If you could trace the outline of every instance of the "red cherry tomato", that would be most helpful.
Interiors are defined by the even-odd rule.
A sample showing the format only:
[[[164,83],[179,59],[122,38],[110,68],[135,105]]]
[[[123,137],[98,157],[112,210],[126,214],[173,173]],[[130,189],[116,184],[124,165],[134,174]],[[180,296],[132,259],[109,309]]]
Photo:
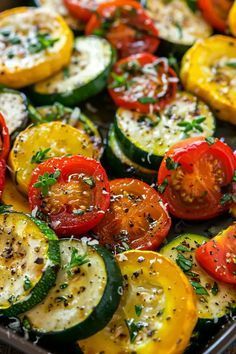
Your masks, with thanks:
[[[97,9],[96,13],[92,16],[87,25],[85,31],[87,35],[96,34],[106,37],[110,42],[118,51],[120,57],[124,57],[143,52],[147,52],[154,53],[159,45],[158,32],[155,26],[155,24],[138,2],[133,0],[113,0],[101,4]]]
[[[163,58],[158,58],[148,53],[142,53],[121,60],[116,63],[111,74],[109,81],[109,92],[116,105],[129,109],[136,110],[140,112],[147,113],[154,111],[158,111],[162,108],[175,97],[177,84],[178,80],[174,71],[168,65],[167,59]]]
[[[107,1],[97,0],[64,0],[65,5],[74,17],[84,22],[87,22],[100,4]]]
[[[228,16],[230,9],[233,4],[233,0],[198,0],[198,6],[207,22],[215,29],[221,32],[225,32],[227,29],[227,22]]]
[[[161,164],[158,175],[158,180],[159,188],[163,193],[162,195],[164,200],[168,205],[169,210],[175,217],[192,220],[202,220],[211,218],[220,214],[229,209],[229,205],[225,197],[224,188],[228,187],[232,180],[236,166],[236,162],[234,157],[233,152],[229,146],[217,139],[211,140],[210,141],[202,137],[186,139],[173,146],[167,153]]]
[[[205,271],[215,279],[223,282],[236,285],[236,222],[234,224],[206,243],[199,247],[196,251],[196,260]]]
[[[171,220],[157,192],[151,187],[145,183],[139,180],[128,178],[117,179],[110,182],[111,196],[111,202],[109,210],[99,225],[93,231],[99,238],[100,243],[107,246],[116,251],[125,249],[128,247],[134,249],[156,249],[167,235],[171,225]]]
[[[10,139],[7,126],[3,115],[0,112],[0,159],[6,159],[8,155],[10,148]]]
[[[70,157],[52,158],[40,164],[33,172],[29,190],[29,201],[32,210],[38,211],[38,215],[47,219],[52,227],[58,235],[80,235],[91,229],[100,222],[109,206],[110,196],[108,179],[105,171],[99,162],[82,156],[72,156]]]
[[[5,183],[6,167],[6,161],[4,159],[0,159],[0,198],[1,198]]]

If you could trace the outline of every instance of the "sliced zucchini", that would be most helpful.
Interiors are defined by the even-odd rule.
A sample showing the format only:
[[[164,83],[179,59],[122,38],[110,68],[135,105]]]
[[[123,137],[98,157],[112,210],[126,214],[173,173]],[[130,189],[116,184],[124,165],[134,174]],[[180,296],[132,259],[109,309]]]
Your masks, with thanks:
[[[64,4],[63,0],[32,0],[32,4],[38,7],[44,7],[49,9],[49,10],[58,12],[65,20],[65,21],[70,28],[74,31],[80,31],[84,30],[85,24],[80,21],[72,16],[69,12]]]
[[[3,114],[8,128],[9,133],[13,139],[17,135],[19,131],[23,130],[27,126],[28,118],[28,104],[26,96],[22,93],[18,91],[6,88],[0,88],[0,110]]]
[[[1,235],[0,240],[0,266],[1,270],[0,285],[1,290],[0,297],[0,315],[15,316],[30,309],[42,301],[46,296],[49,290],[55,284],[57,270],[60,263],[60,253],[58,240],[54,232],[44,223],[22,213],[11,212],[0,214],[0,231]]]
[[[199,235],[191,234],[185,234],[178,237],[162,248],[160,252],[165,256],[174,261],[179,265],[186,275],[194,288],[197,295],[198,303],[198,314],[200,319],[216,321],[227,314],[229,314],[232,308],[236,308],[236,288],[232,286],[216,281],[207,274],[197,263],[195,259],[195,251],[200,245],[209,240],[208,238]]]
[[[141,165],[155,170],[168,149],[177,142],[188,137],[203,135],[207,137],[214,134],[215,124],[214,117],[208,106],[194,96],[186,92],[179,92],[176,97],[159,115],[155,114],[143,114],[120,108],[117,112],[115,122],[115,129],[116,135],[119,140],[124,153],[132,160]]]
[[[199,11],[192,11],[188,5],[187,0],[174,0],[170,1],[162,0],[146,0],[146,6],[150,16],[154,21],[159,32],[159,36],[163,41],[163,46],[161,46],[160,50],[165,49],[168,53],[175,53],[181,55],[190,47],[191,47],[196,40],[208,37],[212,34],[212,29],[204,19]]]
[[[30,115],[33,122],[37,123],[49,122],[59,120],[72,126],[86,133],[89,137],[91,141],[94,146],[95,151],[97,151],[97,158],[101,158],[103,151],[103,145],[102,138],[99,132],[97,127],[88,117],[81,113],[80,109],[77,107],[73,108],[66,107],[61,104],[57,102],[51,106],[42,106],[36,108],[36,113]]]
[[[70,154],[75,155],[80,154],[87,157],[97,158],[99,154],[99,151],[94,149],[94,146],[89,137],[86,133],[67,124],[58,121],[56,122],[51,122],[29,127],[18,135],[15,141],[9,156],[9,163],[13,177],[17,186],[23,193],[27,195],[28,188],[30,181],[32,172],[37,165],[32,159],[39,151],[44,151],[43,159],[38,161],[38,164],[48,158],[62,156]],[[45,152],[48,148],[50,150]]]
[[[157,173],[155,170],[151,170],[143,167],[130,160],[123,152],[120,147],[119,143],[115,134],[114,127],[112,126],[109,132],[108,140],[105,152],[107,161],[111,167],[113,172],[117,177],[136,176],[140,178],[149,182],[153,182],[156,177]]]
[[[24,323],[26,319],[32,331],[39,334],[51,337],[57,341],[71,341],[88,337],[102,329],[110,320],[119,305],[120,297],[120,289],[122,289],[122,277],[119,268],[111,254],[105,249],[98,245],[90,246],[83,242],[73,239],[65,239],[60,241],[61,261],[61,265],[55,286],[50,290],[48,295],[44,301],[26,313],[24,315]]]
[[[114,60],[114,53],[112,48],[108,41],[103,38],[94,36],[89,36],[87,37],[79,37],[75,39],[74,48],[70,63],[66,68],[50,78],[44,81],[38,83],[32,87],[32,97],[38,104],[52,104],[55,102],[59,102],[67,106],[74,106],[79,102],[84,101],[90,97],[96,95],[105,88],[110,69]]]
[[[4,204],[12,206],[12,210],[25,213],[30,213],[30,208],[29,203],[27,198],[20,193],[17,189],[15,184],[12,180],[10,176],[7,175],[6,177],[4,189],[2,195],[2,201]]]

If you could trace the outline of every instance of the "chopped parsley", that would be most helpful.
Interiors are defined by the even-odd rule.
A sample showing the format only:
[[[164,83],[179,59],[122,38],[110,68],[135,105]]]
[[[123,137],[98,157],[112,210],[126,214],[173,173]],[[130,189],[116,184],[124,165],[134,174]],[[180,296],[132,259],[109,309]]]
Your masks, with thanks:
[[[111,83],[109,87],[115,89],[113,88],[123,87],[121,86],[127,87],[127,78],[125,74],[121,75],[119,75],[114,72],[113,73],[112,71],[111,76],[113,79],[113,83]]]
[[[32,284],[28,276],[25,276],[24,282],[24,286],[23,286],[25,291],[26,291],[32,288]]]
[[[139,102],[143,104],[152,104],[156,103],[156,99],[152,97],[142,97],[138,99],[138,103]]]
[[[192,131],[196,131],[203,132],[203,129],[201,125],[206,119],[206,118],[207,117],[199,115],[201,116],[198,116],[190,122],[191,121],[188,121],[184,120],[178,123],[177,125],[182,128],[184,133],[188,135],[189,132]]]
[[[180,165],[180,163],[174,161],[172,158],[168,157],[167,157],[165,161],[166,165],[166,168],[169,170],[176,170]]]
[[[194,281],[190,281],[190,282],[194,289],[196,294],[199,295],[209,295],[209,294],[205,287],[204,287],[198,282]]]
[[[209,145],[213,145],[216,141],[216,138],[212,137],[209,137],[205,138],[205,140]]]
[[[163,184],[158,185],[157,189],[159,193],[163,194],[165,190],[168,185],[168,180],[165,178],[163,182],[161,183]]]
[[[60,39],[58,38],[52,38],[50,34],[48,33],[42,33],[38,32],[36,37],[35,41],[31,41],[28,47],[28,51],[32,54],[35,54],[47,49],[54,46],[53,45]]]
[[[94,188],[95,186],[95,182],[93,177],[83,177],[83,182],[90,186],[90,188]]]
[[[74,209],[73,212],[73,214],[79,216],[84,215],[85,211],[81,209]]]
[[[57,170],[53,173],[49,173],[47,172],[42,175],[39,176],[38,181],[33,186],[36,188],[41,188],[42,195],[44,196],[44,197],[48,195],[49,189],[50,186],[54,185],[57,181],[57,180],[61,173],[59,170]]]
[[[231,68],[235,68],[236,70],[236,61],[231,61],[233,62],[227,62],[225,65]]]
[[[87,253],[82,254],[84,255],[80,255],[79,256],[78,251],[76,248],[72,247],[71,257],[70,261],[66,266],[65,268],[68,274],[71,275],[71,271],[73,268],[81,266],[89,262],[89,260],[87,254]]]
[[[219,290],[219,289],[218,285],[215,281],[211,289],[212,296],[213,294],[214,296],[218,294]]]
[[[140,316],[142,312],[143,306],[141,305],[135,305],[135,312],[138,317],[140,317]]]
[[[133,318],[132,319],[126,320],[125,321],[127,327],[129,332],[130,338],[131,343],[134,343],[136,338],[138,334],[141,329],[147,326],[147,323],[139,321],[140,322],[135,322]]]
[[[34,163],[39,164],[44,161],[48,159],[47,153],[48,155],[48,153],[51,149],[52,148],[48,148],[44,150],[41,149],[35,153],[36,154],[32,156],[31,161],[32,165]]]
[[[192,251],[187,247],[181,244],[176,247],[175,248],[177,251],[188,252]]]
[[[197,4],[197,0],[187,0],[187,4],[191,11],[195,13],[196,12],[198,8]]]
[[[181,269],[185,272],[190,271],[192,269],[193,263],[190,259],[186,258],[185,256],[180,253],[178,253],[176,260],[176,262]]]

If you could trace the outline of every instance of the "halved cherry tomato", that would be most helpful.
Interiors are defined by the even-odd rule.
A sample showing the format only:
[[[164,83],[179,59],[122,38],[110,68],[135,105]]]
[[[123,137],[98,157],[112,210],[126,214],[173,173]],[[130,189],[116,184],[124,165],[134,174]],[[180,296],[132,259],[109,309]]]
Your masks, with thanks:
[[[87,22],[100,4],[108,1],[100,0],[64,0],[65,5],[74,17],[84,22]]]
[[[227,28],[227,22],[228,16],[230,9],[233,4],[233,0],[198,0],[198,6],[202,12],[203,15],[206,20],[213,28],[222,32],[225,32]]]
[[[94,34],[105,36],[118,51],[120,57],[127,57],[127,56],[143,52],[147,52],[154,53],[159,45],[158,32],[155,26],[155,24],[138,2],[133,0],[114,0],[103,3],[99,6],[95,14],[92,16],[87,25],[85,31],[87,35]]]
[[[168,65],[168,61],[164,58],[159,58],[147,53],[143,53],[141,54],[137,54],[121,60],[116,63],[111,74],[109,81],[109,92],[112,98],[117,105],[128,109],[133,109],[144,113],[148,113],[154,111],[158,111],[162,108],[175,97],[177,84],[178,80],[174,71]]]
[[[215,279],[223,282],[236,285],[236,223],[232,225],[212,239],[198,248],[196,251],[196,259],[200,266]]]
[[[0,161],[0,198],[1,198],[5,183],[6,167],[6,162],[5,160],[1,158]]]
[[[233,152],[229,146],[217,139],[211,138],[196,137],[184,140],[173,146],[167,153],[161,164],[158,175],[158,180],[159,188],[163,193],[163,199],[168,205],[169,210],[175,217],[191,220],[202,220],[211,218],[220,214],[229,209],[229,205],[225,199],[224,188],[228,187],[232,180],[236,166],[236,162],[234,157]]]
[[[115,251],[127,249],[126,247],[136,249],[156,249],[167,235],[171,225],[171,220],[166,210],[158,193],[151,187],[142,181],[130,178],[117,179],[110,182],[111,196],[111,202],[109,210],[99,225],[93,231],[99,238],[100,243],[108,246]]]
[[[110,197],[109,188],[109,184],[106,173],[100,163],[95,160],[79,156],[52,158],[40,164],[33,172],[29,190],[29,199],[31,210],[38,211],[37,215],[47,219],[54,230],[60,235],[79,235],[88,231],[101,221],[105,213],[109,206]]]
[[[8,129],[3,115],[0,112],[0,159],[6,159],[9,153],[10,147],[10,139]]]

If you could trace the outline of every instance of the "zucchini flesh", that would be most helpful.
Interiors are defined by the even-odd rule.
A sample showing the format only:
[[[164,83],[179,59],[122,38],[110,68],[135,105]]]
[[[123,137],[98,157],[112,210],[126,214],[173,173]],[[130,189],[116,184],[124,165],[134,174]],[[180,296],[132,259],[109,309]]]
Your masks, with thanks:
[[[69,66],[47,80],[40,82],[33,86],[32,96],[35,101],[44,104],[51,104],[56,101],[69,106],[73,106],[80,102],[81,102],[99,93],[106,85],[109,72],[113,63],[114,55],[113,50],[108,41],[103,38],[94,36],[89,36],[85,37],[79,37],[75,39],[74,48]]]
[[[154,21],[158,30],[160,38],[172,44],[174,49],[178,46],[183,46],[187,47],[192,45],[196,40],[209,37],[212,33],[212,29],[204,19],[199,11],[193,12],[190,8],[185,0],[174,0],[170,1],[162,0],[146,0],[146,5],[148,12],[150,16]]]
[[[86,338],[100,330],[108,323],[119,304],[120,296],[118,291],[122,284],[122,277],[119,269],[112,255],[106,250],[98,245],[90,246],[83,242],[73,239],[64,239],[60,241],[61,261],[61,266],[57,278],[55,286],[49,291],[48,295],[44,301],[23,315],[27,319],[32,331],[41,335],[51,336],[60,341],[71,341],[81,338]],[[84,261],[73,264],[75,255]]]
[[[21,213],[9,212],[0,215],[0,222],[1,226],[0,231],[1,235],[0,240],[0,265],[1,271],[0,286],[1,290],[0,297],[0,315],[15,316],[28,310],[43,300],[49,290],[54,284],[56,277],[57,268],[60,263],[59,243],[55,234],[47,225]]]
[[[174,261],[179,265],[181,261],[181,256],[183,256],[192,263],[191,270],[187,271],[182,268],[192,284],[199,283],[204,289],[194,290],[198,293],[199,292],[203,294],[197,294],[198,304],[198,314],[200,319],[209,320],[216,320],[230,313],[236,306],[236,291],[235,287],[216,281],[207,274],[197,263],[194,256],[196,248],[210,239],[199,235],[191,234],[185,234],[178,237],[162,248],[160,252],[165,256]]]
[[[9,133],[13,137],[21,130],[22,130],[26,127],[28,120],[28,104],[26,96],[22,93],[18,91],[6,88],[0,88],[0,111],[3,113]]]
[[[155,114],[143,114],[120,108],[117,112],[115,123],[115,131],[124,152],[130,159],[141,165],[152,169],[156,169],[161,160],[170,147],[179,141],[188,138],[186,137],[203,136],[207,137],[214,134],[215,124],[214,116],[206,104],[199,100],[194,96],[185,92],[179,92],[176,97],[159,115]],[[200,130],[194,128],[185,133],[186,126],[180,126],[182,123],[187,124],[191,123],[200,117],[205,119],[200,125]]]
[[[112,126],[109,132],[108,140],[106,150],[106,157],[111,168],[113,173],[114,173],[119,177],[129,176],[131,175],[136,176],[144,180],[151,182],[156,178],[156,171],[145,168],[132,161],[125,155],[121,149],[114,130],[114,126]]]
[[[46,106],[36,107],[36,111],[40,116],[41,122],[48,122],[52,121],[59,120],[72,126],[82,131],[88,135],[94,147],[94,150],[97,151],[97,157],[100,158],[103,152],[103,145],[101,136],[96,125],[86,115],[82,114],[78,107],[73,108],[66,107],[61,104],[57,102],[51,106]]]

